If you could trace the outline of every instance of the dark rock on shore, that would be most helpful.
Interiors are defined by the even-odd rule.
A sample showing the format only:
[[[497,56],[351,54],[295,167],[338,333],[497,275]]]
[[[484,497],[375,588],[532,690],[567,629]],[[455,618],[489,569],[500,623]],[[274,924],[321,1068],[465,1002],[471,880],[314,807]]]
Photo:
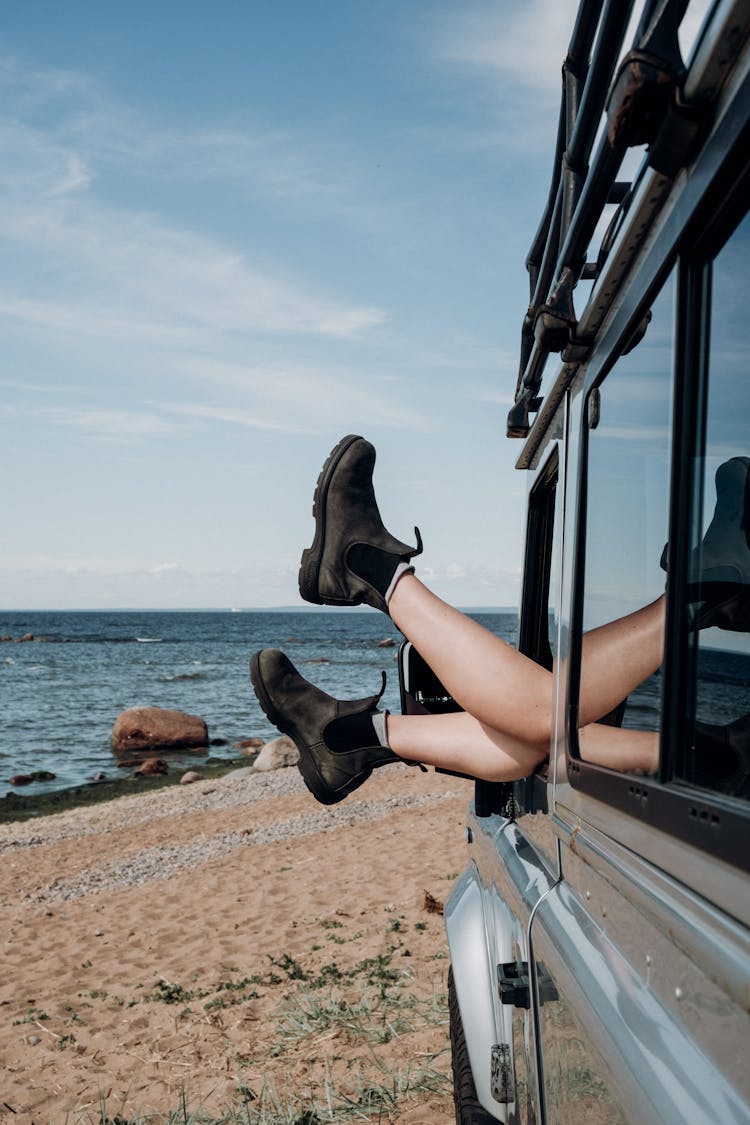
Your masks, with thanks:
[[[156,789],[179,785],[179,771],[173,771],[168,774],[146,777],[131,775],[95,781],[50,792],[18,792],[10,789],[4,797],[0,797],[0,824],[25,821],[32,818],[84,806],[103,803],[121,796],[141,792],[151,793]],[[201,771],[206,778],[218,778],[248,763],[241,761],[210,760],[201,764]]]
[[[56,775],[50,771],[40,770],[27,774],[23,774],[15,775],[9,779],[9,784],[16,786],[21,786],[41,781],[51,781],[56,779]]]
[[[207,746],[209,742],[206,722],[199,717],[182,712],[155,707],[132,707],[121,713],[116,719],[111,738],[112,751],[117,754],[141,751],[164,751]]]
[[[135,775],[142,776],[148,776],[163,775],[169,773],[169,768],[167,764],[163,759],[155,758],[150,758],[142,762],[134,772]]]

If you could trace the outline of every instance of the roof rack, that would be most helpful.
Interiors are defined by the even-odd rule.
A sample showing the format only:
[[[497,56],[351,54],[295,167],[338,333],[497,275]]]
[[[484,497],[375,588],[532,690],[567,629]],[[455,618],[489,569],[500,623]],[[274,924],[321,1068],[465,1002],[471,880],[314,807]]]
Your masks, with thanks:
[[[584,256],[607,203],[620,205],[616,221],[628,207],[632,184],[616,180],[626,151],[636,145],[649,145],[648,166],[672,178],[686,160],[701,126],[702,113],[683,104],[678,94],[686,74],[677,34],[689,0],[646,0],[631,48],[618,63],[635,0],[581,0],[562,73],[562,95],[551,186],[545,210],[526,262],[530,283],[530,302],[522,326],[520,366],[513,405],[508,415],[507,436],[526,438],[531,428],[530,415],[538,413],[543,403],[540,392],[545,363],[551,353],[560,353],[563,363],[576,368],[585,359],[594,338],[580,333],[573,300],[574,289],[581,279],[595,280],[601,271],[618,223],[611,224],[596,262],[587,263]],[[592,158],[592,152],[603,113],[607,122]]]

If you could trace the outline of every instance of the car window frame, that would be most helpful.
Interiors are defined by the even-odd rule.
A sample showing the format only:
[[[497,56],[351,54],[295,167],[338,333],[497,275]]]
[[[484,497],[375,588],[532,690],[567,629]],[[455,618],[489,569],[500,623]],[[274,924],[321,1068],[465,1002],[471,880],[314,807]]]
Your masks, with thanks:
[[[695,220],[683,234],[677,249],[676,301],[673,343],[673,410],[668,538],[672,557],[678,561],[668,576],[659,769],[656,777],[626,774],[581,759],[579,750],[577,718],[581,660],[588,477],[588,413],[590,396],[601,386],[623,352],[614,352],[581,398],[582,417],[579,474],[580,485],[571,612],[570,675],[568,685],[566,755],[567,779],[572,787],[742,870],[750,870],[746,841],[750,820],[750,803],[691,785],[676,775],[676,764],[682,761],[688,730],[683,699],[685,678],[689,665],[689,639],[683,610],[689,548],[689,521],[696,483],[690,466],[702,443],[708,380],[712,263],[750,208],[750,159],[745,159],[730,184],[718,182],[702,203]],[[637,306],[629,322],[634,330],[668,277],[672,262],[665,262],[662,275]]]

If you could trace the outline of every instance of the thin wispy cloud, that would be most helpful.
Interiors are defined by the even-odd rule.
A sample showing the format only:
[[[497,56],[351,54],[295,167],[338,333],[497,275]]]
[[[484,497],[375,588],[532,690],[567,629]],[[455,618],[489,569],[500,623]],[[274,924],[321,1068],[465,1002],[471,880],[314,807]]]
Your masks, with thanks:
[[[176,426],[153,414],[124,410],[80,409],[82,410],[51,410],[47,412],[49,418],[58,424],[75,428],[86,432],[98,438],[128,439],[161,436],[175,431]]]
[[[15,108],[14,126],[23,131],[25,121],[36,120],[41,106],[53,115],[52,131],[28,135],[24,144],[41,155],[52,147],[65,168],[56,172],[60,182],[50,190],[60,193],[87,186],[94,170],[152,183],[201,185],[231,191],[239,198],[262,200],[274,207],[285,207],[300,214],[326,216],[360,229],[388,223],[388,210],[373,192],[365,171],[358,168],[350,146],[338,137],[335,127],[314,130],[275,125],[264,119],[234,124],[230,110],[212,126],[204,123],[187,129],[145,113],[141,108],[118,101],[92,79],[65,70],[26,69],[21,60],[0,57],[0,91]]]
[[[350,339],[381,325],[388,317],[383,308],[329,295],[323,279],[294,277],[286,264],[255,264],[247,253],[200,232],[180,227],[154,211],[116,207],[97,194],[96,147],[89,138],[89,152],[85,158],[63,138],[64,129],[43,130],[18,121],[0,122],[0,139],[5,155],[0,177],[0,239],[18,262],[15,287],[0,294],[0,316],[55,331],[122,338],[190,344],[190,332],[300,334]],[[165,170],[170,152],[158,144]],[[191,138],[185,137],[183,148],[193,148]]]
[[[505,4],[473,10],[462,7],[449,17],[438,43],[440,52],[447,59],[480,69],[497,78],[521,86],[535,101],[546,103],[557,98],[561,88],[561,67],[567,48],[578,0],[531,0],[527,3]]]

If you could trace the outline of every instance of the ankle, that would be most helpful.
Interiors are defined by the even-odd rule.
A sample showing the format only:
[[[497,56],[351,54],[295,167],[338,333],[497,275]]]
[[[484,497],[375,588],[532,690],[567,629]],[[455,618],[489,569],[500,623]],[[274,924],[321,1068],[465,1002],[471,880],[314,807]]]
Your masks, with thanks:
[[[387,606],[390,606],[390,602],[398,584],[402,578],[408,575],[413,575],[415,572],[415,567],[406,561],[399,561],[389,585],[383,596]]]
[[[375,546],[357,543],[350,548],[346,560],[349,569],[359,578],[368,584],[387,602],[390,593],[398,580],[398,573],[406,565],[402,557]]]

